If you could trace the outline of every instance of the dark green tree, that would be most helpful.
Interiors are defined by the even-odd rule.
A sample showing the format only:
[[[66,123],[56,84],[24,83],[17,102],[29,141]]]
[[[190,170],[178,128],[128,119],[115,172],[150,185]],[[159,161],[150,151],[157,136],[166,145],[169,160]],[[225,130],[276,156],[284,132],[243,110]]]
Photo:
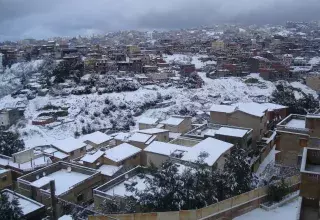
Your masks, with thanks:
[[[6,155],[7,156],[11,156],[15,153],[21,151],[25,149],[25,146],[24,141],[19,139],[19,135],[16,133],[11,132],[7,131],[0,131],[0,154]]]
[[[1,193],[3,194],[0,194],[0,219],[7,220],[23,220],[23,213],[18,200],[14,196],[12,199],[7,195],[5,193]]]

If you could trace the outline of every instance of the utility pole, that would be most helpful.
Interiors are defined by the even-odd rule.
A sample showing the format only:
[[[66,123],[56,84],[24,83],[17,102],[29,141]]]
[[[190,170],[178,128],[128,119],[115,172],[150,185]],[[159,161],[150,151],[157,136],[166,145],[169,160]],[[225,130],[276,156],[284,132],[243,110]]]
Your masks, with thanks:
[[[52,180],[50,182],[50,186],[51,202],[51,206],[52,216],[52,220],[57,220],[56,205],[55,190],[55,182],[56,181]]]

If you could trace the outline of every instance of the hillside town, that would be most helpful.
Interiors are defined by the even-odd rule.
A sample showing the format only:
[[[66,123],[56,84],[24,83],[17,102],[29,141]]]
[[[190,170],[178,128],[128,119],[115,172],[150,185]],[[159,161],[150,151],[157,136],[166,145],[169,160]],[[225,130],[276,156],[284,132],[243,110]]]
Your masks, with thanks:
[[[99,35],[71,37],[59,37],[43,40],[28,39],[0,42],[0,195],[0,204],[11,203],[15,208],[15,219],[39,220],[44,219],[62,220],[79,219],[136,219],[208,220],[221,219],[287,219],[308,220],[319,219],[320,161],[320,22],[288,22],[282,26],[269,26],[220,25],[165,31],[122,31]],[[7,215],[2,216],[0,207],[0,219],[11,219]]]

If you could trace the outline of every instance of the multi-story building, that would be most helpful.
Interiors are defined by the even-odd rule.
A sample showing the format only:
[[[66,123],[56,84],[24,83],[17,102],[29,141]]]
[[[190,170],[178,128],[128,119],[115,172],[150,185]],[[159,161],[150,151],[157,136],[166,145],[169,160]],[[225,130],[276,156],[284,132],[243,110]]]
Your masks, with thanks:
[[[320,119],[319,115],[315,115],[311,114],[307,115],[296,115],[292,114],[287,117],[283,120],[277,125],[277,129],[276,150],[280,151],[276,155],[276,162],[283,165],[296,167],[300,165],[303,149],[306,147],[316,147],[317,149],[320,142]]]
[[[249,128],[253,129],[252,137],[253,145],[255,147],[256,142],[260,140],[264,135],[267,131],[267,107],[264,106],[257,103],[239,103],[234,105],[213,105],[210,110],[211,123],[225,125],[229,125],[241,127]]]
[[[22,114],[18,109],[14,108],[6,108],[8,109],[4,109],[0,110],[0,130],[1,128],[5,129],[9,128],[9,127],[17,122],[22,116]]]
[[[94,169],[89,168],[61,161],[18,178],[18,191],[22,194],[37,201],[42,203],[47,206],[51,206],[50,185],[54,180],[54,194],[57,200],[61,199],[77,204],[89,201],[93,198],[92,189],[98,186],[102,183],[102,177],[101,173]]]
[[[300,196],[302,197],[300,215],[298,219],[303,220],[313,220],[319,219],[319,212],[320,190],[320,149],[316,148],[303,148],[303,154],[301,162],[301,167],[300,171],[301,175]]]

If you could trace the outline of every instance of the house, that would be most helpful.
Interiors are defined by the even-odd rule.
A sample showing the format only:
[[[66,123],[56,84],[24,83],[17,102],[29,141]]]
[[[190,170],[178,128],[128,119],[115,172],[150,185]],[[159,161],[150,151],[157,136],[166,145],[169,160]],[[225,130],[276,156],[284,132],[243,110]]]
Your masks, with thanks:
[[[209,137],[201,141],[195,145],[191,147],[183,146],[175,144],[169,143],[165,143],[156,141],[149,145],[144,151],[146,152],[147,164],[149,166],[153,164],[158,167],[161,166],[162,163],[170,158],[175,160],[179,163],[183,163],[190,162],[196,164],[199,157],[201,153],[206,152],[208,155],[204,162],[210,167],[215,166],[219,169],[223,170],[225,162],[225,157],[230,154],[231,150],[234,145],[229,143],[212,138]]]
[[[138,133],[152,135],[152,136],[156,136],[156,140],[159,141],[165,142],[169,142],[169,130],[156,128],[148,128],[150,129],[145,129],[137,131]]]
[[[46,216],[46,209],[44,205],[38,202],[24,196],[16,192],[6,189],[2,191],[1,190],[1,195],[4,195],[8,197],[9,201],[11,201],[16,198],[22,211],[22,215],[23,219],[28,220],[40,220],[45,218]]]
[[[251,147],[252,141],[252,136],[253,130],[250,128],[246,128],[224,125],[207,123],[195,128],[183,136],[187,137],[203,140],[209,137],[210,137],[233,144],[233,145],[237,145],[244,149],[248,149]]]
[[[149,134],[145,134],[137,132],[128,138],[128,143],[132,145],[141,149],[143,149],[155,140],[156,140],[156,136]]]
[[[300,115],[291,114],[279,123],[278,122],[276,132],[277,130],[276,150],[280,151],[276,154],[276,163],[287,166],[295,167],[300,166],[301,159],[304,147],[318,148],[320,142],[318,138],[320,137],[320,115],[316,114]]]
[[[306,80],[306,85],[317,92],[318,93],[320,93],[320,77],[319,73],[311,73],[307,75]]]
[[[106,151],[104,157],[104,161],[103,163],[107,165],[122,166],[135,166],[140,165],[140,155],[141,149],[132,145],[125,143],[123,143]]]
[[[41,201],[45,206],[51,206],[51,200],[47,198],[50,197],[50,182],[54,182],[54,186],[56,199],[62,199],[77,204],[90,201],[93,197],[92,193],[92,189],[96,187],[102,183],[102,175],[97,170],[61,161],[46,167],[22,176],[18,178],[18,190],[24,195],[37,201]],[[61,212],[61,204],[57,203],[57,215],[60,216]]]
[[[74,159],[84,155],[86,152],[86,144],[80,140],[71,137],[66,139],[60,140],[58,140],[53,143],[52,142],[52,147],[53,147],[64,153],[69,155],[69,159]]]
[[[159,119],[145,117],[141,117],[138,121],[138,124],[139,130],[147,129],[156,127],[157,123],[158,125]]]
[[[303,148],[303,154],[301,164],[300,172],[301,176],[300,195],[302,200],[301,203],[300,218],[297,219],[317,219],[319,215],[319,203],[320,197],[319,193],[320,189],[319,181],[320,175],[320,149],[316,148]],[[304,218],[308,215],[311,216],[315,216],[315,218]]]
[[[8,108],[0,110],[0,129],[6,129],[10,127],[10,126],[14,124],[21,118],[23,114],[21,114],[21,113],[18,109],[14,108]]]
[[[164,129],[171,131],[169,132],[177,133],[181,133],[183,134],[191,130],[192,126],[191,117],[189,116],[172,116],[166,120],[160,123],[164,125]]]
[[[277,104],[271,103],[260,103],[268,109],[267,114],[267,119],[268,129],[273,129],[275,125],[288,116],[289,110],[289,108],[290,107]]]
[[[183,76],[188,76],[192,73],[196,71],[196,69],[195,64],[181,64],[180,67],[180,74]]]
[[[128,196],[134,195],[133,192],[130,192],[126,190],[126,184],[131,184],[129,183],[137,182],[138,183],[137,188],[138,186],[140,190],[144,190],[146,188],[146,184],[144,182],[145,179],[139,174],[144,174],[148,175],[146,169],[140,166],[138,166],[121,175],[100,186],[93,190],[94,200],[94,207],[98,212],[101,206],[101,205],[108,201],[112,201],[115,200],[120,202],[121,206],[125,204],[126,200],[125,200],[127,195]]]
[[[103,133],[99,131],[96,131],[96,132],[89,134],[83,136],[78,139],[80,140],[91,147],[95,148],[96,149],[103,147],[107,147],[110,146],[113,139],[112,137]]]
[[[5,169],[10,169],[13,171],[12,172],[20,174],[25,172],[29,172],[36,169],[47,166],[47,165],[52,163],[52,161],[50,157],[51,156],[41,152],[36,152],[33,148],[21,151],[14,154],[10,157],[4,155],[0,155],[0,167],[4,168]]]
[[[252,138],[253,142],[253,146],[255,146],[257,141],[261,140],[261,139],[267,130],[267,108],[264,106],[257,103],[252,102],[250,103],[238,103],[234,105],[219,105],[213,104],[210,110],[210,117],[211,123],[218,124],[235,126],[249,128],[253,129],[253,133]]]
[[[12,174],[11,170],[5,169],[0,168],[0,190],[11,187],[13,183],[12,180]]]

